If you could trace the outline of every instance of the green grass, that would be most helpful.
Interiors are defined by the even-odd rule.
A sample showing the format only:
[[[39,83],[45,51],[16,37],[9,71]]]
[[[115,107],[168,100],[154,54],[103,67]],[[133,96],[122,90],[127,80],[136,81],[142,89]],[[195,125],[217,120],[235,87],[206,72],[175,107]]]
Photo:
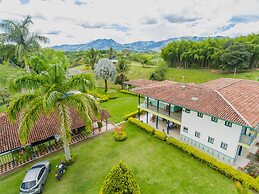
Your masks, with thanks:
[[[0,108],[0,113],[3,112],[5,112],[7,109],[6,105],[1,105]]]
[[[94,194],[98,192],[105,177],[110,171],[113,165],[123,160],[133,172],[143,194],[150,194],[193,193],[191,194],[200,193],[202,194],[207,193],[214,194],[221,193],[235,193],[235,189],[234,182],[221,174],[173,147],[147,134],[135,126],[127,123],[125,129],[128,135],[128,139],[123,142],[114,142],[111,131],[90,141],[80,143],[72,147],[71,152],[77,155],[77,160],[73,165],[69,167],[60,183],[54,178],[55,166],[62,155],[62,152],[56,153],[43,159],[49,159],[52,165],[52,170],[48,177],[45,187],[45,194],[81,193]],[[0,193],[7,194],[18,193],[19,186],[25,174],[25,171],[33,164],[31,164],[10,175],[0,178]]]
[[[129,113],[133,111],[137,110],[137,106],[138,100],[136,96],[126,94],[118,92],[118,96],[116,99],[112,99],[105,102],[101,103],[101,108],[105,109],[109,112],[111,116],[109,119],[111,122],[116,123],[123,121],[124,116]]]

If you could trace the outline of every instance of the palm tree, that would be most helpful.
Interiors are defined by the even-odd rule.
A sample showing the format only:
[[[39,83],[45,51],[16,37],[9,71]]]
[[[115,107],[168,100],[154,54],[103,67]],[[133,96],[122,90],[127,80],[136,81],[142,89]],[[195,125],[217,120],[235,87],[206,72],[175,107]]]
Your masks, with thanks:
[[[94,65],[98,62],[99,56],[99,51],[92,48],[86,52],[86,55],[87,63],[90,64],[91,68],[94,69]]]
[[[26,16],[24,20],[20,22],[18,22],[11,20],[3,20],[0,24],[0,28],[4,33],[1,34],[1,39],[4,43],[11,44],[15,45],[15,55],[18,61],[21,62],[23,61],[23,57],[30,52],[37,50],[40,46],[39,42],[47,43],[48,41],[47,37],[42,36],[38,33],[32,33],[29,31],[29,27],[32,23],[33,24],[31,16]]]
[[[11,101],[7,111],[7,114],[11,121],[15,121],[19,114],[19,137],[22,144],[25,144],[32,128],[42,114],[50,115],[53,112],[57,118],[60,130],[60,135],[62,140],[65,153],[65,157],[67,161],[71,159],[69,144],[71,137],[70,133],[71,131],[71,127],[70,108],[74,108],[79,114],[81,118],[85,120],[86,128],[88,130],[92,129],[92,118],[94,117],[99,118],[99,108],[95,101],[87,92],[95,87],[95,82],[92,76],[87,74],[82,74],[68,77],[67,69],[64,65],[64,61],[57,61],[57,63],[50,65],[48,69],[40,74],[33,74],[33,73],[22,76],[17,79],[11,84],[11,89],[12,89],[18,92],[23,91]]]
[[[116,68],[116,70],[118,74],[117,81],[117,83],[120,83],[122,87],[122,91],[124,88],[124,83],[126,80],[126,73],[128,72],[129,68],[129,60],[128,62],[125,58],[121,58],[120,60],[119,58]]]

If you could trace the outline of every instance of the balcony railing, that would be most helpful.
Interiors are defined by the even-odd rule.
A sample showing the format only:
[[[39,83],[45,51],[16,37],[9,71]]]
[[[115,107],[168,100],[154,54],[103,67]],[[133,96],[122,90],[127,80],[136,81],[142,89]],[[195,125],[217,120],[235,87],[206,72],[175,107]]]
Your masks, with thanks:
[[[251,144],[255,139],[257,135],[257,133],[256,133],[252,135],[251,136],[243,134],[240,136],[240,142],[244,143],[248,145],[252,145]]]
[[[159,107],[159,109],[156,108],[158,107],[150,104],[149,103],[148,107],[146,103],[142,103],[141,105],[140,103],[140,107],[151,110],[153,111],[161,114],[174,119],[180,121],[181,121],[182,116],[182,112],[181,110],[176,112],[170,112],[170,113],[169,115],[169,110],[162,108]]]

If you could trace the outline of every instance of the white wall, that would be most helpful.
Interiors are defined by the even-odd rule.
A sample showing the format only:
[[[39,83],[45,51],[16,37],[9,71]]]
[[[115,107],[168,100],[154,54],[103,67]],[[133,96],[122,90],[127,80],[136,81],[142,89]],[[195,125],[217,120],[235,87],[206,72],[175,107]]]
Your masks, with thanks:
[[[211,117],[204,114],[203,113],[203,118],[197,116],[197,112],[193,111],[189,112],[191,113],[186,113],[183,108],[182,117],[182,122],[180,134],[192,139],[205,145],[226,155],[232,158],[235,158],[239,141],[242,128],[242,127],[233,123],[231,127],[225,126],[225,121],[218,119],[217,123],[212,121],[211,122]],[[225,150],[220,147],[221,143],[222,142],[227,143],[228,145],[227,150]],[[208,136],[214,138],[214,144],[209,143],[208,140]],[[201,133],[200,138],[195,137],[195,131],[197,131]],[[188,133],[187,133],[183,131],[183,127],[187,127],[188,129]]]

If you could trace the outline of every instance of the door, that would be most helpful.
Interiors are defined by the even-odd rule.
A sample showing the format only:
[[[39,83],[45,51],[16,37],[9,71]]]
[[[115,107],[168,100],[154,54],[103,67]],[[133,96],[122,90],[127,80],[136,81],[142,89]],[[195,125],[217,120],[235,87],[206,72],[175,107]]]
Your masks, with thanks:
[[[239,156],[241,156],[243,147],[241,146],[239,146],[238,155]]]

